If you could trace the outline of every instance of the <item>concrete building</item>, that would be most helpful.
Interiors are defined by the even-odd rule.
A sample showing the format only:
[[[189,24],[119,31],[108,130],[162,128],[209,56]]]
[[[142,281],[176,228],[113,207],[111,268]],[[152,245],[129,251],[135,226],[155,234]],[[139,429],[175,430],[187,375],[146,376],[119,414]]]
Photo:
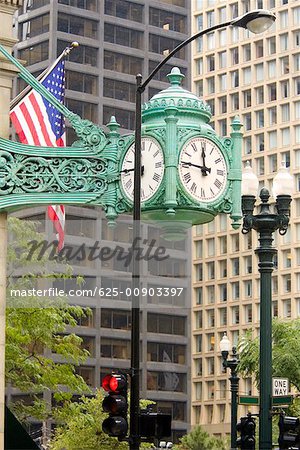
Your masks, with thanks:
[[[29,70],[36,75],[49,66],[56,57],[71,41],[78,41],[80,46],[71,53],[66,65],[66,105],[81,116],[101,125],[109,122],[111,116],[115,115],[123,133],[134,129],[135,75],[141,73],[146,77],[167,52],[172,49],[188,36],[190,27],[190,6],[188,0],[141,1],[111,0],[26,0],[16,20],[15,27],[20,41],[15,47],[15,56],[27,62]],[[142,268],[143,286],[184,286],[185,294],[177,304],[166,298],[166,303],[156,296],[149,297],[142,306],[141,319],[141,397],[157,400],[157,410],[173,413],[173,441],[185,433],[190,423],[190,350],[189,346],[190,326],[190,282],[188,278],[183,279],[189,268],[187,253],[189,241],[169,244],[162,240],[156,230],[150,226],[143,225],[143,236],[156,239],[157,243],[169,248],[172,263],[165,267],[145,261]],[[79,372],[93,388],[99,386],[101,378],[113,368],[128,368],[130,353],[130,300],[127,295],[122,294],[112,302],[111,298],[78,298],[73,301],[92,308],[93,316],[74,331],[84,338],[85,347],[90,351],[91,357]],[[128,218],[122,218],[115,231],[108,229],[100,211],[93,208],[68,207],[66,217],[66,244],[79,245],[83,242],[90,247],[97,240],[108,245],[129,246],[132,239],[132,226]],[[124,292],[130,285],[131,273],[113,262],[108,264],[86,261],[75,268],[74,275],[81,274],[86,278],[86,287],[99,286],[107,288],[115,287]],[[167,86],[165,76],[175,64],[183,73],[187,73],[190,48],[186,48],[158,73],[145,94],[145,100]],[[52,224],[45,220],[44,210],[36,208],[31,210],[24,210],[19,216],[39,219],[48,238],[53,239]],[[72,129],[68,128],[67,137],[68,144],[72,143],[75,137]],[[20,394],[10,389],[7,400],[15,400]],[[62,287],[67,289],[76,282],[72,280]],[[19,83],[15,93],[24,86]],[[184,84],[189,87],[188,75]]]
[[[300,223],[298,218],[300,211],[300,45],[300,1],[286,0],[243,0],[239,1],[200,0],[193,2],[193,33],[257,8],[271,9],[276,15],[277,20],[270,30],[261,35],[251,35],[248,31],[236,28],[224,28],[197,41],[193,50],[193,90],[211,105],[215,129],[221,135],[229,135],[231,119],[237,114],[241,117],[244,127],[243,161],[249,160],[259,178],[260,186],[269,188],[282,160],[288,165],[295,179],[295,191],[291,214],[291,224],[285,237],[276,233],[274,245],[279,249],[273,276],[273,316],[287,319],[300,317]],[[192,349],[192,426],[199,423],[215,434],[230,433],[230,410],[229,373],[225,374],[222,370],[219,344],[225,330],[233,345],[237,343],[239,336],[251,328],[256,336],[259,329],[259,279],[257,259],[254,251],[257,246],[257,235],[255,231],[246,235],[231,229],[227,218],[221,215],[215,221],[194,230]],[[240,394],[256,394],[251,379],[240,380]],[[245,413],[244,407],[239,406],[239,417]]]

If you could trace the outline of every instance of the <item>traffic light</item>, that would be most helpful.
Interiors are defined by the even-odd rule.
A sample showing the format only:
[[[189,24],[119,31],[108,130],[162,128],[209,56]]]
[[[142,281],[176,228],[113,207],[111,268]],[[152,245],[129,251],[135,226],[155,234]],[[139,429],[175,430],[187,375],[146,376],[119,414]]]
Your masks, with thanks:
[[[171,414],[155,413],[150,412],[142,410],[139,416],[140,426],[140,434],[142,438],[146,438],[147,440],[152,441],[163,438],[167,438],[171,436],[171,423],[172,419]]]
[[[299,418],[293,417],[285,416],[281,414],[279,418],[278,427],[279,425],[279,436],[278,441],[280,450],[293,448],[300,449],[300,423]]]
[[[113,373],[104,377],[102,381],[102,387],[108,394],[104,399],[102,405],[103,411],[109,413],[109,417],[104,420],[102,424],[102,431],[112,437],[118,437],[120,441],[126,436],[128,429],[128,421],[127,414],[128,408],[127,389],[128,387],[127,374],[123,373]]]
[[[255,448],[255,430],[256,426],[255,419],[251,416],[250,412],[246,417],[242,417],[239,422],[236,426],[237,431],[240,432],[240,436],[237,440],[236,445],[242,449],[254,450]]]

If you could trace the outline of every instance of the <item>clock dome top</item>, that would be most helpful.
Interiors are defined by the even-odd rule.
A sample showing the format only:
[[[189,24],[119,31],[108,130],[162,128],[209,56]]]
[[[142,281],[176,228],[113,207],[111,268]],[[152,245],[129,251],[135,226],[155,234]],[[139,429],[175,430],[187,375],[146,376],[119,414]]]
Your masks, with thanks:
[[[181,86],[182,80],[186,77],[180,71],[179,67],[174,67],[167,76],[170,83],[169,87],[161,91],[152,97],[148,102],[143,105],[143,123],[148,122],[160,117],[163,115],[165,110],[171,107],[176,108],[178,112],[176,116],[180,122],[185,119],[189,121],[196,118],[198,126],[200,122],[207,124],[210,120],[212,115],[210,106],[205,103],[204,101],[194,94]]]

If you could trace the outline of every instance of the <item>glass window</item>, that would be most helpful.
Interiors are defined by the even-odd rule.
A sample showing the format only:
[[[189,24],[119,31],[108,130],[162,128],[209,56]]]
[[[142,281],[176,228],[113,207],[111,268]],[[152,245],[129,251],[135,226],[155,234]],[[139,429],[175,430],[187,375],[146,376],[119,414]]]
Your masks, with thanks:
[[[215,69],[215,56],[213,55],[211,55],[207,57],[207,69],[210,73],[210,71],[214,71]]]
[[[118,80],[114,80],[106,78],[104,78],[103,83],[103,93],[104,97],[114,98],[120,100],[131,102],[135,103],[135,85],[133,84],[123,82]]]
[[[277,108],[275,107],[273,107],[268,110],[269,114],[269,125],[271,126],[277,124]]]
[[[268,72],[269,78],[272,78],[276,76],[276,60],[273,60],[268,62]]]
[[[159,36],[154,34],[149,34],[149,51],[152,52],[160,54],[166,55],[173,49],[179,45],[182,41],[163,36]],[[183,59],[185,59],[185,48],[180,49],[176,54],[176,58]]]
[[[69,61],[81,64],[84,64],[96,67],[98,62],[98,48],[88,46],[84,45],[80,45],[77,49],[69,54]],[[61,53],[70,43],[66,41],[57,40],[57,54],[61,54]],[[137,73],[139,72],[134,72]]]
[[[247,107],[251,107],[251,98],[252,100],[251,94],[251,90],[247,90],[243,92],[244,103],[244,107],[247,108]]]
[[[289,82],[287,79],[286,81],[282,81],[281,84],[281,92],[282,98],[288,98],[290,94],[289,93]]]
[[[264,78],[264,67],[262,62],[261,64],[257,64],[255,67],[256,71],[256,81],[262,81]]]
[[[208,93],[211,94],[215,92],[215,81],[214,77],[210,77],[212,78],[207,78],[207,85]]]
[[[207,35],[207,46],[208,50],[212,50],[215,49],[215,33],[213,32],[208,34]]]
[[[214,26],[215,22],[215,12],[213,11],[208,11],[207,14],[207,26],[210,27]]]
[[[262,86],[256,89],[256,98],[257,104],[261,104],[264,103],[264,87]]]
[[[142,73],[143,61],[142,59],[130,55],[126,55],[105,50],[104,53],[104,68],[110,70],[118,72],[130,74],[135,75],[138,73]],[[103,123],[108,123],[107,121]]]
[[[278,148],[277,147],[277,131],[272,131],[268,133],[269,135],[269,145],[270,149]]]
[[[277,92],[276,83],[273,83],[269,85],[268,88],[269,97],[269,101],[273,101],[277,99]]]
[[[221,68],[225,68],[227,65],[227,52],[225,51],[219,53],[219,67]]]
[[[49,55],[49,53],[48,42],[43,42],[38,44],[30,46],[30,47],[22,49],[20,49],[19,53],[19,57],[27,62],[27,65],[31,65],[48,59]],[[72,52],[75,53],[77,52]]]
[[[88,19],[81,17],[74,16],[66,14],[60,13],[58,16],[57,27],[58,31],[61,31],[67,33],[83,36],[95,39],[97,38],[98,26],[98,22],[93,20]]]
[[[286,74],[289,73],[290,69],[289,64],[289,58],[287,55],[286,57],[280,58],[281,66],[281,72],[282,74]]]
[[[300,69],[300,53],[295,55],[294,56],[294,65],[295,71],[299,71]]]
[[[300,7],[297,7],[293,9],[293,15],[294,25],[300,25]]]
[[[281,130],[282,136],[282,145],[285,146],[290,145],[290,130],[289,128],[285,128]]]
[[[282,121],[285,122],[289,121],[290,119],[290,106],[289,104],[285,104],[281,106],[281,111]]]
[[[285,28],[288,27],[288,11],[281,11],[283,12],[279,12],[280,26],[281,28]]]
[[[120,26],[115,25],[108,23],[104,23],[104,41],[116,44],[134,48],[143,49],[143,32]]]
[[[103,106],[103,123],[109,123],[111,118],[111,116],[115,116],[117,120],[121,127],[122,128],[130,130],[133,130],[134,128],[135,119],[135,115],[134,111],[131,111],[114,107],[107,106]]]
[[[49,14],[45,14],[34,18],[33,18],[29,21],[23,22],[20,26],[20,37],[19,35],[20,40],[25,40],[35,36],[38,36],[49,31]]]
[[[251,45],[249,44],[247,44],[243,46],[244,58],[244,60],[245,62],[251,60]]]
[[[287,33],[280,35],[280,45],[281,51],[285,51],[288,50],[288,33]]]
[[[272,55],[270,54],[275,54],[276,52],[276,38],[274,37],[272,37],[268,39],[268,44],[269,54]]]
[[[251,83],[251,69],[250,67],[248,68],[243,69],[243,80],[245,85]]]
[[[200,58],[196,60],[196,71],[197,75],[202,75],[203,73],[203,58]]]
[[[263,40],[260,40],[256,42],[255,45],[256,54],[256,58],[259,58],[264,56],[264,49]]]
[[[201,31],[203,28],[203,15],[201,14],[196,17],[197,23],[197,27],[198,31]]]
[[[124,0],[105,0],[104,6],[104,10],[105,14],[130,20],[138,22],[143,22],[143,15],[144,5],[139,4]],[[98,1],[94,0],[92,1]]]
[[[224,30],[220,30],[219,34],[219,38],[220,46],[222,46],[226,45],[227,37],[227,33],[225,28]]]
[[[237,93],[238,94],[233,94],[229,97],[231,97],[231,103],[232,111],[238,110],[239,108],[239,94]]]
[[[187,20],[186,16],[180,15],[172,12],[150,7],[149,10],[149,24],[166,30],[171,30],[176,31],[182,33],[186,33],[186,20]]]
[[[237,46],[236,48],[232,49],[231,52],[231,57],[232,65],[234,65],[239,63],[239,51]]]

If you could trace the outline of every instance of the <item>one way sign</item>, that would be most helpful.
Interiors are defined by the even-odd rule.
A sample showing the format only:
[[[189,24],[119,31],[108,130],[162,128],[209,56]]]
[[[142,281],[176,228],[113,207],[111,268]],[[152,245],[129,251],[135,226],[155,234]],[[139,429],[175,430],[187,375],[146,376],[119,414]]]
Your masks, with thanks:
[[[279,396],[284,396],[288,394],[289,390],[289,380],[286,378],[274,378],[272,379],[273,389],[273,395],[274,397]]]

